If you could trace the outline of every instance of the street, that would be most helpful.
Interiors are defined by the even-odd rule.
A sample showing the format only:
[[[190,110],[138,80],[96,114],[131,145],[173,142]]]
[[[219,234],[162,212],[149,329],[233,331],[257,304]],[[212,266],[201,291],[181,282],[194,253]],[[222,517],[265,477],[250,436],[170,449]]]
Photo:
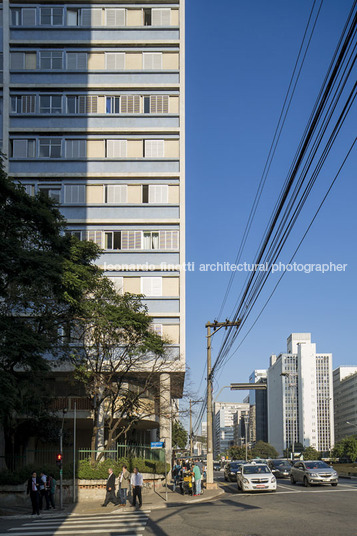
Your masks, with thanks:
[[[33,519],[29,517],[1,519],[0,536],[43,536],[64,535],[75,536],[84,534],[98,536],[153,536],[215,536],[219,535],[234,536],[357,536],[357,515],[355,506],[357,497],[357,481],[341,480],[337,487],[323,486],[306,488],[301,485],[292,485],[289,480],[279,479],[277,492],[246,493],[238,492],[236,483],[224,482],[223,472],[215,472],[215,479],[224,491],[222,495],[209,501],[184,504],[174,503],[165,508],[121,512],[117,510],[100,513],[86,514],[58,514],[50,519]]]

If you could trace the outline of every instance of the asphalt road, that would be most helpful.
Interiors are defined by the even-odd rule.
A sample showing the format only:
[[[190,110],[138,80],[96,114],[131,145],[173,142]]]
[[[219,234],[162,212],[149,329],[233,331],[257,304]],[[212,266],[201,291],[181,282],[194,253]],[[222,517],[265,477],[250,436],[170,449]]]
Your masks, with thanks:
[[[324,486],[305,488],[301,485],[293,485],[287,480],[279,480],[276,493],[255,493],[245,494],[238,492],[236,484],[224,483],[223,473],[215,473],[215,477],[226,493],[216,500],[195,505],[152,511],[144,535],[167,536],[286,536],[357,536],[357,482],[341,480],[338,487]]]

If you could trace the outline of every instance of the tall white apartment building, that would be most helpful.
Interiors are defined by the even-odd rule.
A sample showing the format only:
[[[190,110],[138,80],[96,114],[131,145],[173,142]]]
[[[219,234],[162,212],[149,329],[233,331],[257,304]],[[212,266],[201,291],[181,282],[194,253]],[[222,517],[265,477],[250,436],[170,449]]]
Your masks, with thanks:
[[[16,1],[3,0],[1,13],[3,21],[0,44],[3,56],[1,140],[9,176],[21,181],[30,195],[41,190],[57,201],[68,223],[68,231],[82,240],[92,240],[104,250],[99,262],[119,292],[143,294],[155,331],[170,340],[170,359],[176,363],[158,378],[165,399],[181,398],[185,371],[185,273],[177,267],[185,263],[185,194],[184,0],[110,0],[70,0]],[[171,424],[160,419],[158,407],[151,421],[138,426],[135,441],[146,444],[151,440],[161,438],[169,445]],[[83,400],[78,422],[84,426],[89,409]],[[71,402],[66,400],[68,411],[66,419],[73,418]],[[59,386],[56,395],[63,398],[64,393]]]
[[[249,403],[223,403],[219,402],[214,404],[213,440],[214,446],[214,456],[217,457],[220,453],[224,452],[229,448],[235,444],[234,431],[234,421],[236,415],[236,423],[240,422],[242,415],[246,414],[249,415]]]
[[[333,447],[334,441],[332,366],[332,354],[316,354],[316,344],[311,343],[311,333],[292,333],[287,340],[287,353],[271,356],[267,375],[268,415],[268,440],[281,454],[294,443],[300,443],[304,447],[311,446],[322,452],[327,452]]]
[[[334,406],[335,430],[335,440],[336,442],[347,436],[354,435],[357,433],[357,366],[343,366],[334,370],[333,375]]]

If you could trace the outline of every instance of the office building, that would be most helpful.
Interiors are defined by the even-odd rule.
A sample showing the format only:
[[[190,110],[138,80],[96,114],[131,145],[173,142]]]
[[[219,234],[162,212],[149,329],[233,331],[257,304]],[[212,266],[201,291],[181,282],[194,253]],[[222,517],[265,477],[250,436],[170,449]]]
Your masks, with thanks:
[[[345,437],[357,434],[357,366],[342,366],[333,371],[334,412],[335,426],[335,442],[339,441]]]
[[[249,391],[250,417],[251,442],[263,441],[268,442],[267,417],[267,390],[255,390],[253,389]],[[266,384],[267,380],[267,370],[254,370],[249,378],[249,383],[261,383]]]
[[[249,414],[249,404],[245,403],[226,403],[216,402],[214,405],[213,436],[214,456],[218,460],[219,455],[227,451],[232,446],[236,444],[234,434],[234,419],[236,419],[236,423],[240,423],[242,415]],[[240,435],[236,424],[236,434]]]

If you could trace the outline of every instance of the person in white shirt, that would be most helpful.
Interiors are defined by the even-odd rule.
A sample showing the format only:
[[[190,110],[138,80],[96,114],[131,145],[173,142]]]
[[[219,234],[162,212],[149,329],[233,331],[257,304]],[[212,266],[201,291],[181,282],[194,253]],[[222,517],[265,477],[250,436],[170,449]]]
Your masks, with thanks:
[[[131,477],[131,483],[133,495],[133,504],[130,506],[135,507],[136,505],[136,498],[138,499],[139,505],[139,509],[142,505],[142,494],[143,478],[142,474],[140,474],[137,467],[134,467],[134,471]]]

